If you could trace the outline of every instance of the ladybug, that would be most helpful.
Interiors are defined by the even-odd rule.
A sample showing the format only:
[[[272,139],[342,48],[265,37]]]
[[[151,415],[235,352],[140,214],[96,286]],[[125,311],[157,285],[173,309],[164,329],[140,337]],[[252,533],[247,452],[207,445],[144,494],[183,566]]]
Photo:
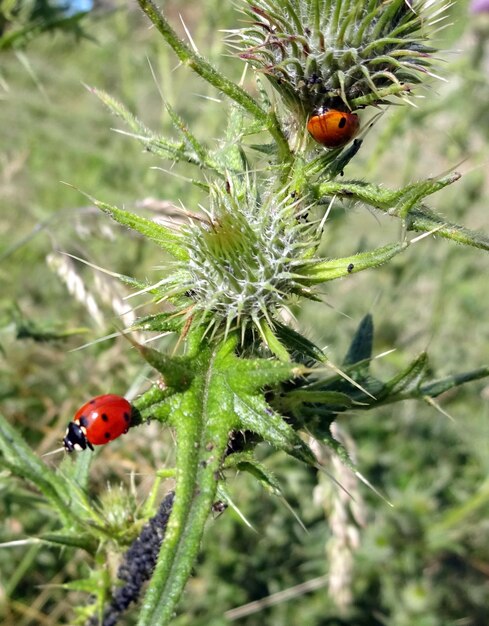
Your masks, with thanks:
[[[86,403],[77,411],[73,420],[68,425],[63,442],[64,447],[67,452],[78,450],[93,449],[93,445],[103,445],[127,432],[131,424],[132,412],[132,405],[123,397],[112,394],[108,394],[95,397]]]
[[[360,127],[360,122],[357,114],[326,108],[321,108],[318,113],[310,117],[307,123],[307,130],[315,141],[328,148],[337,148],[342,147],[352,140],[358,132]]]

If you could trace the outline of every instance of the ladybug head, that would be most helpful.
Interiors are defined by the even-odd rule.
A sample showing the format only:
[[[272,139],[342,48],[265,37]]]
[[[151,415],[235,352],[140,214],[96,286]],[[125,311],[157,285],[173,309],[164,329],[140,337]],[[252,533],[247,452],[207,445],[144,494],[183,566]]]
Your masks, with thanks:
[[[68,424],[65,436],[63,440],[63,444],[66,451],[70,453],[76,450],[84,450],[88,447],[93,450],[92,444],[88,441],[82,428],[80,425],[73,421]]]

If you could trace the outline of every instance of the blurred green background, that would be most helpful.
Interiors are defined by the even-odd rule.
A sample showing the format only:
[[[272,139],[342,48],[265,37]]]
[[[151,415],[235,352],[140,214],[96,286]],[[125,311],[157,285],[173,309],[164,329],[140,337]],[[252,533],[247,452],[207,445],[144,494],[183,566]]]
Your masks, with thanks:
[[[117,280],[61,253],[69,253],[111,271],[141,277],[158,277],[159,251],[107,220],[80,192],[163,219],[180,203],[192,211],[207,199],[185,180],[199,173],[144,153],[137,141],[110,130],[123,128],[83,85],[98,86],[123,102],[156,132],[173,133],[161,98],[170,101],[198,137],[216,145],[225,126],[227,105],[213,89],[179,65],[133,2],[105,5],[79,23],[85,34],[80,38],[61,30],[34,38],[25,49],[1,51],[0,80],[1,133],[0,166],[0,394],[2,410],[40,454],[56,448],[76,408],[92,395],[142,389],[149,375],[125,340],[110,339],[76,351],[81,346],[113,332],[120,313],[135,303]],[[447,416],[432,406],[411,402],[366,413],[342,415],[338,425],[354,442],[359,470],[394,504],[393,509],[328,458],[330,471],[355,494],[355,501],[344,497],[327,478],[264,448],[262,458],[282,482],[289,503],[308,529],[306,533],[286,506],[243,475],[229,481],[231,496],[255,529],[248,528],[229,510],[209,524],[202,554],[175,622],[178,626],[237,623],[246,626],[379,626],[487,626],[489,619],[489,383],[483,381],[456,390],[439,400]],[[396,350],[373,366],[383,379],[407,364],[420,351],[428,348],[434,376],[478,368],[489,361],[488,288],[489,256],[430,236],[412,247],[389,266],[327,285],[323,304],[309,304],[298,312],[302,327],[339,364],[359,321],[368,311],[375,317],[375,353]],[[393,187],[455,169],[464,175],[460,181],[431,198],[431,206],[449,219],[488,233],[489,95],[489,16],[469,14],[467,0],[460,0],[450,8],[449,26],[437,35],[445,82],[433,80],[417,91],[416,108],[392,106],[371,129],[357,158],[345,171],[346,178],[367,180]],[[73,624],[72,606],[87,599],[59,586],[87,572],[90,565],[84,555],[31,543],[0,548],[0,621],[6,626]],[[101,494],[124,483],[142,503],[151,486],[153,473],[172,457],[172,437],[151,425],[113,443],[92,466],[92,492]],[[242,18],[231,3],[173,0],[164,8],[183,35],[180,14],[199,48],[237,81],[244,67],[225,50],[222,29],[235,27]],[[343,256],[398,239],[398,223],[354,205],[334,209],[325,238],[326,256]],[[51,512],[36,506],[36,493],[4,472],[0,474],[0,542],[20,541],[57,525]],[[303,583],[305,587],[251,613],[224,614],[231,609]],[[361,114],[364,125],[377,112],[366,110]],[[255,89],[250,71],[244,84]],[[57,465],[58,455],[46,459]]]

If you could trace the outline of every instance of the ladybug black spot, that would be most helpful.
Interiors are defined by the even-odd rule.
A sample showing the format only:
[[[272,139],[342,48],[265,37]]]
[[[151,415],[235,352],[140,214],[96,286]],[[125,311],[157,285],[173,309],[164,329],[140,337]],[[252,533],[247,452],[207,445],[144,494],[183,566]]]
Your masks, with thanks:
[[[94,399],[90,400],[89,404],[91,404],[91,405],[96,403],[96,401],[97,400]]]
[[[110,439],[111,435],[109,432],[106,432],[104,435],[104,437],[108,440]]]
[[[347,122],[347,121],[346,117],[342,117],[340,121],[339,120],[338,128],[344,128]]]
[[[83,415],[79,417],[78,421],[80,425],[80,426],[85,427],[89,426],[88,425],[88,421],[87,417]]]
[[[104,422],[108,422],[109,420],[109,418],[107,414],[103,413],[101,414],[101,418]]]
[[[123,417],[124,417],[125,422],[129,423],[130,421],[130,417],[129,413],[125,412]]]

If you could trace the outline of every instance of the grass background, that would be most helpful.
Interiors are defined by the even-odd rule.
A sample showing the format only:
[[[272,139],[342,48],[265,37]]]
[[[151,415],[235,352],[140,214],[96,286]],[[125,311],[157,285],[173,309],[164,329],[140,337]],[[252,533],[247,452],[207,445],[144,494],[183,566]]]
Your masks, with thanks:
[[[101,87],[128,105],[150,128],[172,135],[162,96],[174,105],[196,135],[215,144],[225,126],[226,104],[213,101],[220,96],[178,63],[132,2],[84,22],[88,38],[77,40],[62,33],[36,38],[23,53],[2,53],[0,96],[2,144],[0,150],[0,393],[2,410],[41,455],[57,446],[76,408],[92,395],[142,388],[150,375],[124,340],[108,340],[79,351],[75,348],[111,332],[126,291],[113,279],[58,254],[66,251],[110,270],[139,277],[158,276],[159,250],[127,233],[91,209],[85,197],[61,180],[114,205],[134,207],[151,198],[163,203],[143,210],[152,215],[180,202],[191,210],[205,200],[184,178],[197,174],[144,153],[136,141],[109,130],[122,127],[81,84]],[[350,605],[342,610],[324,587],[236,621],[244,625],[486,626],[489,583],[489,386],[484,381],[450,393],[439,401],[454,421],[429,406],[412,402],[371,412],[341,416],[340,424],[355,440],[359,470],[393,501],[392,509],[364,487],[358,491],[366,521],[354,559]],[[330,284],[324,294],[328,304],[309,304],[300,311],[301,323],[336,363],[340,361],[362,316],[371,311],[376,325],[375,351],[396,350],[374,366],[382,379],[406,365],[419,351],[428,348],[434,374],[441,376],[485,365],[489,359],[488,288],[489,257],[483,252],[429,237],[413,247],[387,267]],[[456,168],[464,178],[431,199],[431,205],[450,220],[488,231],[489,48],[483,46],[484,19],[469,16],[466,0],[451,7],[451,25],[439,35],[446,83],[433,81],[419,92],[418,108],[391,107],[374,126],[345,177],[366,179],[394,187]],[[331,512],[338,497],[329,483],[309,470],[264,448],[263,459],[282,481],[289,502],[308,528],[306,534],[283,504],[242,475],[228,482],[232,496],[256,530],[249,530],[230,510],[210,523],[202,555],[175,622],[179,625],[229,624],[224,611],[337,570],[326,550],[332,538]],[[93,565],[83,554],[34,544],[0,548],[0,619],[5,626],[74,624],[73,606],[87,599],[59,586],[87,573]],[[172,462],[172,437],[151,425],[113,443],[91,467],[91,489],[102,498],[132,498],[141,504],[150,490],[154,471]],[[226,52],[219,29],[233,27],[239,16],[228,2],[189,3],[175,0],[166,9],[179,29],[181,13],[199,48],[237,80],[243,67]],[[398,223],[353,205],[334,210],[324,242],[327,256],[343,256],[397,239]],[[57,525],[51,512],[37,505],[36,493],[4,472],[0,476],[0,542],[25,539]],[[52,254],[69,265],[69,276],[85,284],[84,303],[76,300],[45,260]],[[66,339],[39,341],[21,336],[36,331],[84,330]],[[86,309],[87,294],[94,297],[100,316]],[[59,457],[47,457],[50,464],[59,464]],[[253,90],[251,72],[244,81]],[[347,509],[348,524],[357,526]],[[362,112],[364,122],[375,112]]]

